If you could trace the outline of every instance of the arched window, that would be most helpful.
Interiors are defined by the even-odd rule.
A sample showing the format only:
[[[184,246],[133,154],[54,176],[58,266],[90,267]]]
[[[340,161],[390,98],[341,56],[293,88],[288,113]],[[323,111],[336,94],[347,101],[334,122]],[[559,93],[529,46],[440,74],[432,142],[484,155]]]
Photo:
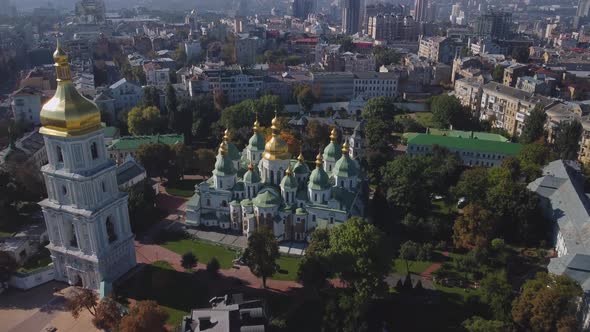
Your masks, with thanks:
[[[62,150],[60,146],[56,146],[56,153],[58,161],[58,162],[62,162],[64,161],[63,154]]]
[[[96,160],[98,157],[98,150],[96,142],[92,142],[90,147],[91,149],[91,155],[93,160]]]
[[[70,245],[73,247],[78,248],[78,244],[75,229],[73,222],[71,225],[70,232]]]
[[[103,193],[104,192],[106,192],[106,186],[105,182],[102,182],[101,185]]]
[[[224,199],[221,204],[222,207],[227,207],[227,203]]]
[[[62,186],[62,193],[65,197],[67,195],[68,191],[67,192],[67,188],[64,184],[64,186]]]
[[[109,243],[111,243],[117,240],[117,237],[114,224],[111,219],[111,217],[108,217],[106,221],[106,228],[108,240]]]
[[[206,205],[209,206],[211,205],[211,200],[208,198],[206,202]]]

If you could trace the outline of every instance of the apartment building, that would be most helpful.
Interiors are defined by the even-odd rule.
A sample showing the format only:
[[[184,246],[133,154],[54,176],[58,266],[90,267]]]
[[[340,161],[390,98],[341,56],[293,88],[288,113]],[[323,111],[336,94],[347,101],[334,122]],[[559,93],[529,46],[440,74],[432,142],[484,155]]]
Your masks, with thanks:
[[[482,88],[483,84],[479,80],[471,78],[463,78],[455,81],[454,91],[455,97],[457,97],[460,101],[463,106],[469,107],[474,115],[479,116],[480,107],[481,103],[482,92],[483,92]]]
[[[455,55],[459,54],[464,45],[459,40],[438,36],[430,37],[420,38],[419,45],[418,56],[430,59],[436,62],[440,62],[451,65]]]
[[[311,74],[314,90],[318,91],[318,96],[321,101],[327,101],[350,100],[354,90],[354,74],[349,72],[319,72]]]
[[[521,134],[525,119],[536,106],[546,107],[555,102],[552,99],[514,88],[494,82],[490,82],[483,86],[481,102],[480,118],[483,120],[488,120],[492,121],[495,127],[504,129],[512,136],[518,136]]]
[[[398,92],[399,74],[392,72],[358,72],[354,74],[354,98],[361,97],[368,98],[379,97],[381,96],[394,98],[398,96]]]

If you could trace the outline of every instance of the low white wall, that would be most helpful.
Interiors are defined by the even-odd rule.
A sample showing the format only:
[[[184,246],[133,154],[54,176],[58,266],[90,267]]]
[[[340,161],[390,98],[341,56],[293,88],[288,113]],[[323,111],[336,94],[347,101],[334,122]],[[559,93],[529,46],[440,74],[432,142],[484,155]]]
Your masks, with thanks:
[[[28,273],[16,273],[9,281],[9,286],[25,290],[32,288],[55,279],[55,272],[53,264],[52,264],[47,267]]]

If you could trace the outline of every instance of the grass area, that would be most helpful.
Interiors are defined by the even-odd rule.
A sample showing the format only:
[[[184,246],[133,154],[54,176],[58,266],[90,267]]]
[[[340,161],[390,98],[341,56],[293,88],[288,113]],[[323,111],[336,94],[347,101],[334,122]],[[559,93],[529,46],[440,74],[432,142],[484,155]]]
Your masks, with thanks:
[[[430,266],[434,263],[433,262],[425,261],[412,261],[410,267],[410,273],[419,274],[423,272]],[[394,261],[394,265],[393,267],[396,272],[405,274],[406,272],[406,265],[404,260],[400,259],[395,259]]]
[[[29,273],[36,270],[47,267],[52,261],[50,256],[50,252],[46,248],[42,248],[38,253],[28,259],[25,264],[18,269],[17,272],[24,273]]]
[[[177,183],[173,184],[166,184],[166,192],[171,195],[176,196],[183,197],[188,198],[186,197],[191,197],[194,195],[195,185],[199,184],[202,180],[182,180]]]
[[[413,113],[401,114],[396,116],[395,119],[398,120],[402,118],[411,118],[415,119],[418,123],[425,127],[429,127],[431,128],[436,126],[433,122],[432,117],[432,113],[430,112],[415,112],[417,113]]]
[[[160,245],[181,255],[182,255],[190,251],[197,257],[198,261],[205,264],[210,261],[215,256],[219,262],[222,269],[227,269],[232,267],[232,260],[236,258],[236,251],[217,245],[212,244],[205,242],[188,239],[183,239],[179,240],[166,242]]]
[[[0,229],[0,237],[11,237],[13,236],[15,232],[1,231]]]
[[[152,265],[159,268],[166,270],[175,270],[173,266],[168,262],[167,261],[159,260],[160,261],[156,261],[151,264]]]
[[[188,315],[191,311],[186,311],[167,306],[161,305],[160,307],[166,311],[167,314],[168,312],[168,317],[166,321],[166,324],[171,326],[176,327],[181,323],[184,316]]]
[[[302,258],[285,256],[281,256],[277,261],[277,263],[280,267],[279,272],[272,276],[271,279],[279,280],[283,280],[294,281],[297,279],[297,273],[299,265]]]

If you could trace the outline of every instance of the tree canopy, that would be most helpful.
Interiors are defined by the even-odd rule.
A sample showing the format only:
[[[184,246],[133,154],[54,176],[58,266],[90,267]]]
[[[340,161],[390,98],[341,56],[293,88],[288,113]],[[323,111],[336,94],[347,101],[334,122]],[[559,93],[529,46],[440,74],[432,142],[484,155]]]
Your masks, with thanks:
[[[445,94],[432,97],[430,104],[433,117],[431,118],[438,128],[448,129],[452,126],[455,129],[465,130],[471,128],[473,120],[470,112],[467,108],[463,106],[458,98]]]
[[[264,288],[266,288],[266,279],[278,271],[278,266],[275,261],[280,257],[277,241],[272,231],[266,227],[260,227],[249,236],[248,241],[248,246],[244,253],[244,260],[254,275],[258,277],[262,278]]]
[[[128,115],[128,129],[131,134],[137,136],[148,135],[152,135],[156,133],[161,123],[160,112],[158,108],[150,106],[144,108],[136,107],[132,108]]]
[[[167,331],[165,325],[168,315],[155,301],[138,301],[131,304],[128,314],[124,316],[120,323],[119,328],[119,332],[163,332]]]
[[[542,106],[536,106],[525,119],[524,124],[520,138],[520,142],[524,144],[529,144],[544,138],[545,134],[545,122],[547,116]]]

